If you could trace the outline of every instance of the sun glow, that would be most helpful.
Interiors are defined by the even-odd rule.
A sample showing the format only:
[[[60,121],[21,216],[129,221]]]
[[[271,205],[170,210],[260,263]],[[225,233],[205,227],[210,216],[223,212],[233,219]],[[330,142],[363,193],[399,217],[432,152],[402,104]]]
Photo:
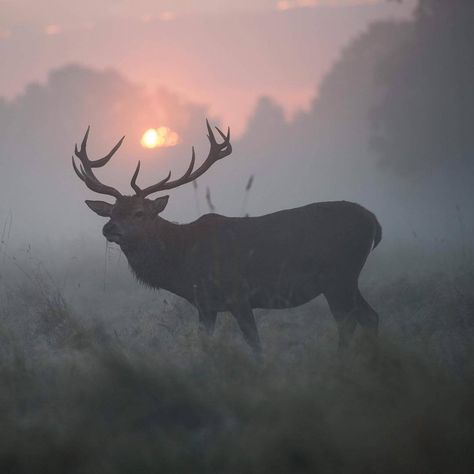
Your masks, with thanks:
[[[140,142],[143,147],[150,149],[162,147],[172,147],[177,145],[179,141],[179,135],[168,127],[163,126],[158,128],[151,128],[145,131],[142,137]]]

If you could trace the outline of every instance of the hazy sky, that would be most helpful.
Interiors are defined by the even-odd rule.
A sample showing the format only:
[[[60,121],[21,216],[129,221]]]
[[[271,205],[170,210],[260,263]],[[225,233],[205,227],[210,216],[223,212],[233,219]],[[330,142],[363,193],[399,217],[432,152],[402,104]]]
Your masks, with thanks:
[[[84,0],[77,2],[58,0],[0,0],[0,61],[4,72],[0,77],[0,96],[10,98],[21,92],[27,83],[45,79],[50,69],[74,62],[100,68],[113,67],[132,80],[149,86],[164,85],[190,99],[207,104],[237,131],[241,130],[258,96],[265,94],[271,95],[290,112],[305,106],[314,95],[318,83],[343,46],[373,19],[405,17],[413,6],[413,1],[402,4],[380,0],[241,0],[237,2],[213,0]]]

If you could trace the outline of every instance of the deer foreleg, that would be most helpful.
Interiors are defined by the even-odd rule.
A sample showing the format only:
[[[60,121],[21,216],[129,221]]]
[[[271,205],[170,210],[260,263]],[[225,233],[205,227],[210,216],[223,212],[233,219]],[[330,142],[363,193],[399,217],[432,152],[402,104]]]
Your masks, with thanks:
[[[197,309],[199,314],[199,328],[201,333],[211,336],[214,332],[217,315],[217,312],[210,309],[209,304],[209,300],[207,292],[205,287],[199,288],[196,284],[194,287],[194,304]]]
[[[203,310],[199,307],[199,325],[200,331],[204,333],[210,337],[214,332],[217,316],[217,312],[213,311]]]
[[[233,303],[231,306],[231,312],[236,319],[243,334],[244,339],[251,348],[255,356],[260,360],[262,356],[262,351],[258,331],[252,309],[250,305],[247,301],[239,301]]]

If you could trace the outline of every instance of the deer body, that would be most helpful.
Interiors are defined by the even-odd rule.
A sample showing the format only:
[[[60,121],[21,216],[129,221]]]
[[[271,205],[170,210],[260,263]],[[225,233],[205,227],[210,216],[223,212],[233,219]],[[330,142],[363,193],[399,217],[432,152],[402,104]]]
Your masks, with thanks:
[[[230,311],[235,317],[245,338],[256,354],[260,354],[260,342],[252,310],[256,308],[278,309],[299,306],[321,294],[325,296],[338,325],[340,347],[346,347],[358,323],[371,332],[377,333],[378,315],[363,298],[358,288],[358,277],[371,250],[381,240],[381,227],[373,214],[359,205],[345,201],[317,203],[294,209],[285,210],[258,217],[227,217],[215,214],[208,214],[189,224],[178,225],[163,219],[159,214],[166,207],[168,196],[160,197],[153,201],[146,198],[135,182],[139,169],[139,165],[132,181],[137,196],[123,196],[114,189],[115,205],[99,201],[85,201],[98,215],[110,217],[110,221],[104,226],[103,233],[107,239],[120,245],[132,270],[140,281],[153,288],[163,288],[185,299],[197,308],[201,327],[208,333],[213,332],[218,311]],[[80,151],[75,151],[83,165],[81,171],[74,169],[90,188],[106,194],[112,194],[111,188],[101,184],[91,171],[95,163],[102,165],[111,155],[95,162],[88,160],[85,153],[87,133]],[[194,151],[192,162],[184,177],[176,182],[169,182],[169,177],[144,191],[174,187],[209,168],[209,159],[194,173]],[[229,136],[219,131],[225,143],[217,144],[208,125],[213,161],[222,157],[216,158],[216,146],[230,154]]]
[[[209,213],[191,224],[177,225],[158,217],[155,235],[151,235],[134,250],[123,248],[131,268],[139,280],[152,287],[165,289],[186,299],[196,305],[196,298],[202,297],[202,303],[214,311],[228,311],[227,303],[235,293],[245,294],[253,308],[281,309],[304,304],[323,292],[324,288],[333,281],[341,278],[356,269],[360,271],[374,241],[377,228],[374,216],[363,208],[353,203],[341,202],[316,203],[259,217],[233,218]]]

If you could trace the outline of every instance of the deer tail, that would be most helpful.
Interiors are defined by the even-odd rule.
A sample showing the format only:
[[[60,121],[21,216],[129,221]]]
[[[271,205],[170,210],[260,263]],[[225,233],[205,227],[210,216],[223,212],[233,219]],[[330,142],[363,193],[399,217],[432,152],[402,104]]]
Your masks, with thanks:
[[[373,246],[372,249],[375,249],[381,241],[382,239],[382,228],[380,224],[375,215],[373,215],[375,227],[374,240]]]

